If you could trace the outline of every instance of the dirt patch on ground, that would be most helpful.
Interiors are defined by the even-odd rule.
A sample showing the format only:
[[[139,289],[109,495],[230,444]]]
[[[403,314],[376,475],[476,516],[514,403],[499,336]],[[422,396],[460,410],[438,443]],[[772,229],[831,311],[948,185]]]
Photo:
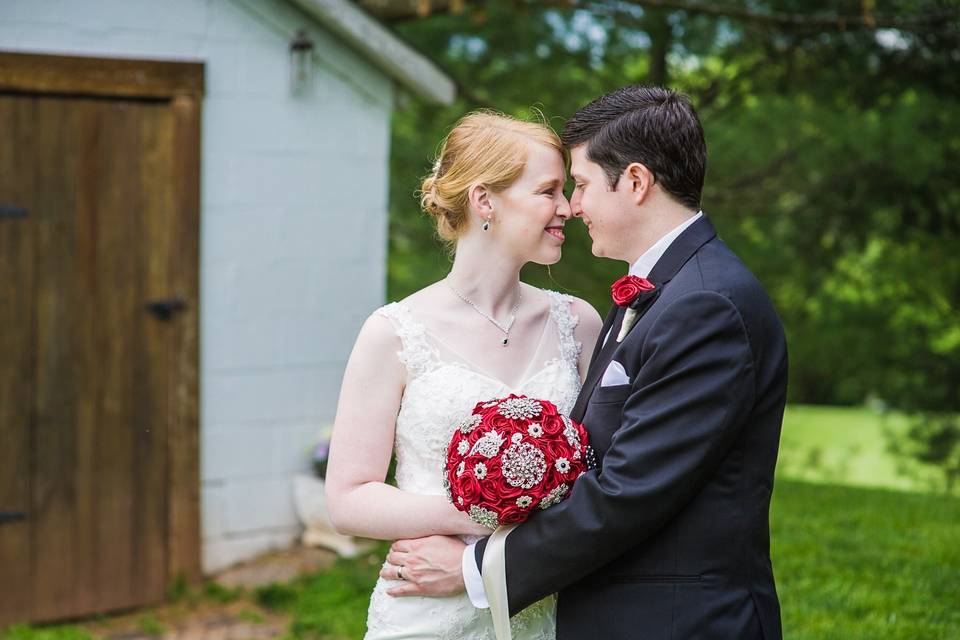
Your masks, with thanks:
[[[205,585],[182,596],[177,601],[154,607],[86,621],[77,625],[99,640],[255,640],[281,638],[289,625],[289,617],[258,605],[253,591],[258,587],[276,583],[286,583],[303,574],[319,571],[330,566],[335,560],[335,554],[328,551],[297,546],[289,549],[272,553],[234,567],[209,578]],[[221,602],[218,598],[230,600]]]
[[[238,587],[253,588],[273,583],[287,583],[299,575],[316,572],[327,568],[335,562],[336,556],[333,552],[321,549],[297,546],[290,549],[274,552],[252,561],[235,566],[214,576],[214,580],[225,587],[232,588]]]
[[[239,601],[227,604],[205,603],[201,606],[185,608],[170,605],[126,615],[103,622],[83,625],[94,637],[103,640],[253,640],[280,638],[285,634],[289,621],[287,616],[271,612],[250,602]]]

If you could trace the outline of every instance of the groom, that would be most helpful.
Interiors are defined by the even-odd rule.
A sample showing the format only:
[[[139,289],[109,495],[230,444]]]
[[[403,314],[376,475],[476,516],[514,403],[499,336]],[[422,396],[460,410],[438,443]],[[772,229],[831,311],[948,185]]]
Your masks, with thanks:
[[[588,227],[596,256],[629,262],[631,275],[647,279],[657,288],[638,297],[631,311],[614,304],[608,315],[583,388],[570,417],[586,425],[598,467],[577,479],[569,498],[517,527],[506,540],[506,578],[511,615],[553,592],[558,592],[558,639],[778,639],[782,636],[778,602],[769,555],[768,515],[786,391],[787,355],[782,324],[761,285],[718,236],[699,208],[707,158],[703,132],[691,103],[674,92],[656,87],[630,86],[601,97],[571,116],[563,133],[576,186],[571,201],[572,210]],[[479,576],[486,540],[465,549],[456,538],[434,537],[396,543],[387,559],[417,579],[395,590],[392,595],[449,595],[466,587],[475,606],[487,606]]]

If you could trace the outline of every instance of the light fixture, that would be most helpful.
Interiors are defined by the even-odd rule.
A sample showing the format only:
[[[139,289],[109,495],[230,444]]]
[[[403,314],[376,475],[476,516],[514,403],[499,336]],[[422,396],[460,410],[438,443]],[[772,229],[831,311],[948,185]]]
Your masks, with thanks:
[[[306,31],[300,29],[290,44],[290,90],[292,95],[299,96],[309,95],[312,90],[314,72],[313,63],[314,42],[308,38]]]

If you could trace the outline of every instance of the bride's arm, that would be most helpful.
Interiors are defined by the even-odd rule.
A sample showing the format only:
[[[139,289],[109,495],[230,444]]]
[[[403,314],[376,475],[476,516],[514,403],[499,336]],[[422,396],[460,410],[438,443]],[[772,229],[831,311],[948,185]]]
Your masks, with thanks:
[[[578,298],[573,298],[571,312],[580,318],[574,332],[574,338],[582,344],[579,365],[579,370],[581,381],[585,380],[591,355],[597,340],[603,338],[599,334],[602,328],[603,321],[596,310],[587,302]]]
[[[458,510],[443,496],[427,496],[405,492],[385,482],[393,446],[395,425],[406,377],[405,369],[396,356],[401,346],[388,320],[375,314],[367,320],[360,332],[345,371],[332,436],[330,456],[326,477],[326,493],[330,517],[335,528],[341,533],[377,539],[393,540],[441,534],[488,534],[489,530],[475,523]]]

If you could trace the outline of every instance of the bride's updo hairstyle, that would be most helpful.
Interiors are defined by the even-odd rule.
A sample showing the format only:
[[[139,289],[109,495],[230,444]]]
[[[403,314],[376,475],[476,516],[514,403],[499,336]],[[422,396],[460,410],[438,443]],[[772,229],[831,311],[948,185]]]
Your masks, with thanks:
[[[521,176],[527,160],[527,142],[535,142],[552,147],[562,154],[564,150],[557,134],[545,124],[520,120],[494,111],[481,110],[472,112],[460,119],[446,137],[430,174],[424,179],[420,192],[422,209],[435,218],[440,237],[453,243],[469,228],[468,191],[473,185],[482,184],[494,192],[500,192],[511,186]]]

